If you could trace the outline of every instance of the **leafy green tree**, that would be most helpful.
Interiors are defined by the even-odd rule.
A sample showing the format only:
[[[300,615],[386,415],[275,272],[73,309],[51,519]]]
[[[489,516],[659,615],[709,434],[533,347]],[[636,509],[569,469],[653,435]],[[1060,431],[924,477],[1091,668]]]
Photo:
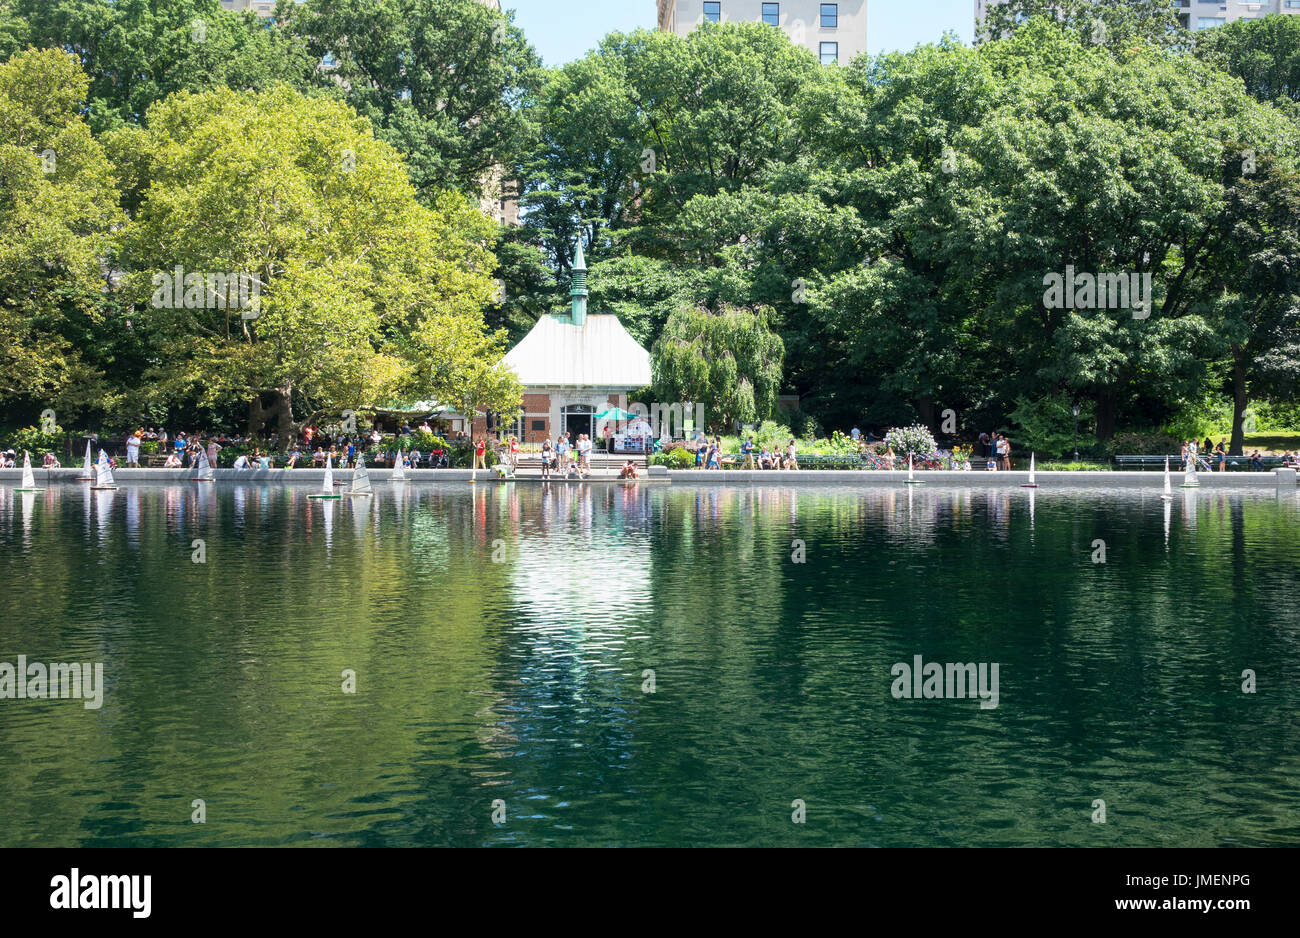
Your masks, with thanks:
[[[1201,287],[1204,303],[1212,309],[1217,334],[1226,345],[1230,362],[1229,381],[1232,404],[1231,455],[1242,455],[1245,414],[1250,403],[1270,391],[1293,394],[1300,381],[1300,357],[1296,354],[1300,336],[1300,176],[1293,161],[1264,154],[1243,174],[1241,160],[1233,153],[1226,162],[1225,175],[1230,181],[1223,207],[1208,238],[1205,251],[1207,271]]]
[[[1183,49],[1189,44],[1189,32],[1180,24],[1178,9],[1171,0],[1003,0],[988,6],[985,18],[977,37],[983,41],[1008,37],[1033,18],[1052,20],[1084,42],[1126,55],[1137,43]]]
[[[55,50],[29,50],[0,65],[0,125],[6,129],[0,141],[0,399],[23,398],[41,407],[81,407],[103,392],[101,374],[80,350],[76,338],[98,321],[105,280],[101,259],[107,251],[111,227],[121,220],[111,167],[81,114],[89,82],[71,55]]]
[[[1248,93],[1262,101],[1275,101],[1281,97],[1300,102],[1300,20],[1292,16],[1269,15],[1258,19],[1243,19],[1228,23],[1219,28],[1197,31],[1194,53],[1206,62],[1243,80]]]
[[[251,13],[240,14],[221,9],[218,0],[6,0],[11,25],[6,29],[4,12],[0,9],[0,58],[5,54],[6,32],[32,45],[66,50],[77,56],[90,78],[87,118],[96,133],[127,123],[140,123],[152,104],[177,91],[195,92],[226,86],[242,90],[261,90],[281,81],[305,85],[316,63],[307,57],[304,46],[283,29],[268,29]]]
[[[512,20],[477,0],[308,0],[291,12],[290,27],[316,59],[328,56],[330,65],[317,71],[317,83],[335,90],[376,128],[376,133],[405,157],[413,183],[422,199],[447,188],[477,197],[499,167],[511,165],[527,146],[535,131],[526,102],[539,80],[540,61]]]
[[[683,307],[670,316],[663,333],[651,351],[655,393],[662,401],[698,401],[705,404],[706,423],[711,432],[729,431],[737,424],[747,424],[768,418],[774,413],[782,377],[783,342],[769,327],[771,311],[765,308],[754,310],[726,307],[715,313],[703,308]]]
[[[297,429],[295,407],[307,421],[346,408],[358,410],[384,403],[410,381],[413,368],[454,368],[483,350],[481,310],[492,298],[491,223],[462,197],[444,192],[420,205],[397,153],[372,136],[369,124],[340,102],[301,94],[284,86],[262,94],[223,91],[175,95],[151,109],[147,129],[124,129],[110,137],[111,148],[127,170],[138,206],[120,239],[120,255],[141,320],[159,349],[149,375],[152,395],[165,401],[248,399],[250,431],[275,420],[282,440]],[[206,280],[208,274],[249,275],[261,294],[255,303],[221,303]],[[423,349],[435,363],[411,361],[412,336],[422,335],[434,321],[458,323],[459,333]],[[181,292],[167,286],[176,269],[204,281]]]

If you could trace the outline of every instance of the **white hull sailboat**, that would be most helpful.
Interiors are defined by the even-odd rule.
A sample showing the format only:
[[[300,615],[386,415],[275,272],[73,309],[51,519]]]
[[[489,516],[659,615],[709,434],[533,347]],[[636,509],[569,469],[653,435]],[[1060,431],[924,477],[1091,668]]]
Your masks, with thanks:
[[[397,454],[395,466],[389,481],[395,483],[408,481],[405,470],[403,453],[399,450]]]
[[[354,470],[351,485],[345,495],[351,497],[369,497],[373,495],[373,487],[364,463],[364,456],[358,452],[357,465]]]
[[[1021,487],[1035,489],[1039,486],[1036,483],[1036,467],[1035,454],[1031,452],[1031,463],[1029,473],[1028,482],[1021,485]]]
[[[1163,493],[1161,497],[1163,501],[1173,501],[1170,467],[1168,457],[1165,462],[1163,486]]]
[[[90,489],[104,491],[118,489],[113,477],[105,450],[101,450],[95,466],[95,480]]]
[[[44,488],[37,488],[33,471],[31,466],[29,453],[25,450],[22,469],[21,485],[14,491],[22,493],[32,493],[44,491]]]
[[[1194,453],[1189,455],[1184,472],[1184,480],[1181,486],[1183,488],[1193,488],[1200,487],[1196,467],[1196,456]]]
[[[83,464],[80,470],[81,474],[75,478],[78,481],[95,481],[95,475],[93,466],[90,441],[88,439]]]
[[[327,462],[321,491],[319,493],[307,495],[309,499],[328,499],[335,500],[342,497],[334,492],[334,484],[332,466],[332,458],[327,455]]]
[[[215,477],[213,468],[210,463],[205,450],[200,450],[198,457],[196,468],[196,473],[192,480],[199,482],[215,482]]]
[[[905,484],[910,485],[915,485],[926,484],[922,481],[914,479],[913,457],[909,453],[908,462],[908,477],[905,481]]]

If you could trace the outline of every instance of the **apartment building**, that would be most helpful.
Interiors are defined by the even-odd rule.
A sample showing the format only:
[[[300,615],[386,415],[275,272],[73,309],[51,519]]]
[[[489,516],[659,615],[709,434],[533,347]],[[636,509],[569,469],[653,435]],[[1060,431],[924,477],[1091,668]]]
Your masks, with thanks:
[[[781,0],[774,2],[759,0],[658,0],[658,28],[662,31],[684,36],[704,23],[761,22],[783,30],[795,44],[809,49],[825,64],[846,64],[867,50],[867,0],[841,0],[837,2],[820,2],[816,0]]]
[[[1241,19],[1257,19],[1272,14],[1300,14],[1300,0],[1169,0],[1177,10],[1182,26],[1193,31],[1215,27]],[[1002,0],[974,0],[976,29],[983,23],[988,8]]]
[[[228,10],[239,11],[249,10],[264,18],[269,19],[274,16],[276,0],[220,0],[221,7]]]

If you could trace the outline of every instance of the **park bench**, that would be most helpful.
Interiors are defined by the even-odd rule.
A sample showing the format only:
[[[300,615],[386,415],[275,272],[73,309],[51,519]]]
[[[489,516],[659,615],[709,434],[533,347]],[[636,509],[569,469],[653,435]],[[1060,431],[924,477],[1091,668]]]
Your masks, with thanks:
[[[1181,459],[1177,453],[1167,457],[1162,455],[1116,455],[1114,461],[1117,469],[1163,470],[1167,458],[1171,471],[1182,471]],[[1250,456],[1227,456],[1227,467],[1229,471],[1251,471]],[[1217,471],[1218,461],[1217,455],[1200,453],[1198,457],[1198,468],[1202,471],[1206,471],[1208,465]],[[1284,466],[1284,460],[1277,456],[1261,456],[1263,471],[1270,471]]]

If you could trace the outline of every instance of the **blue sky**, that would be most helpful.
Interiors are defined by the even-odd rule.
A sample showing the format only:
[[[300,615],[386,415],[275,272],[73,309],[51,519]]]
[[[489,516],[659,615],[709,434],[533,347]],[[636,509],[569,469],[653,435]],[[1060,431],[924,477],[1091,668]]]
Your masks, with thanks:
[[[656,24],[656,0],[503,0],[502,7],[515,10],[515,20],[548,65],[557,65],[579,58],[611,31],[629,31],[639,27],[654,28]],[[919,43],[937,41],[946,30],[954,31],[966,43],[973,37],[974,0],[868,0],[868,47],[871,52],[907,50]]]

